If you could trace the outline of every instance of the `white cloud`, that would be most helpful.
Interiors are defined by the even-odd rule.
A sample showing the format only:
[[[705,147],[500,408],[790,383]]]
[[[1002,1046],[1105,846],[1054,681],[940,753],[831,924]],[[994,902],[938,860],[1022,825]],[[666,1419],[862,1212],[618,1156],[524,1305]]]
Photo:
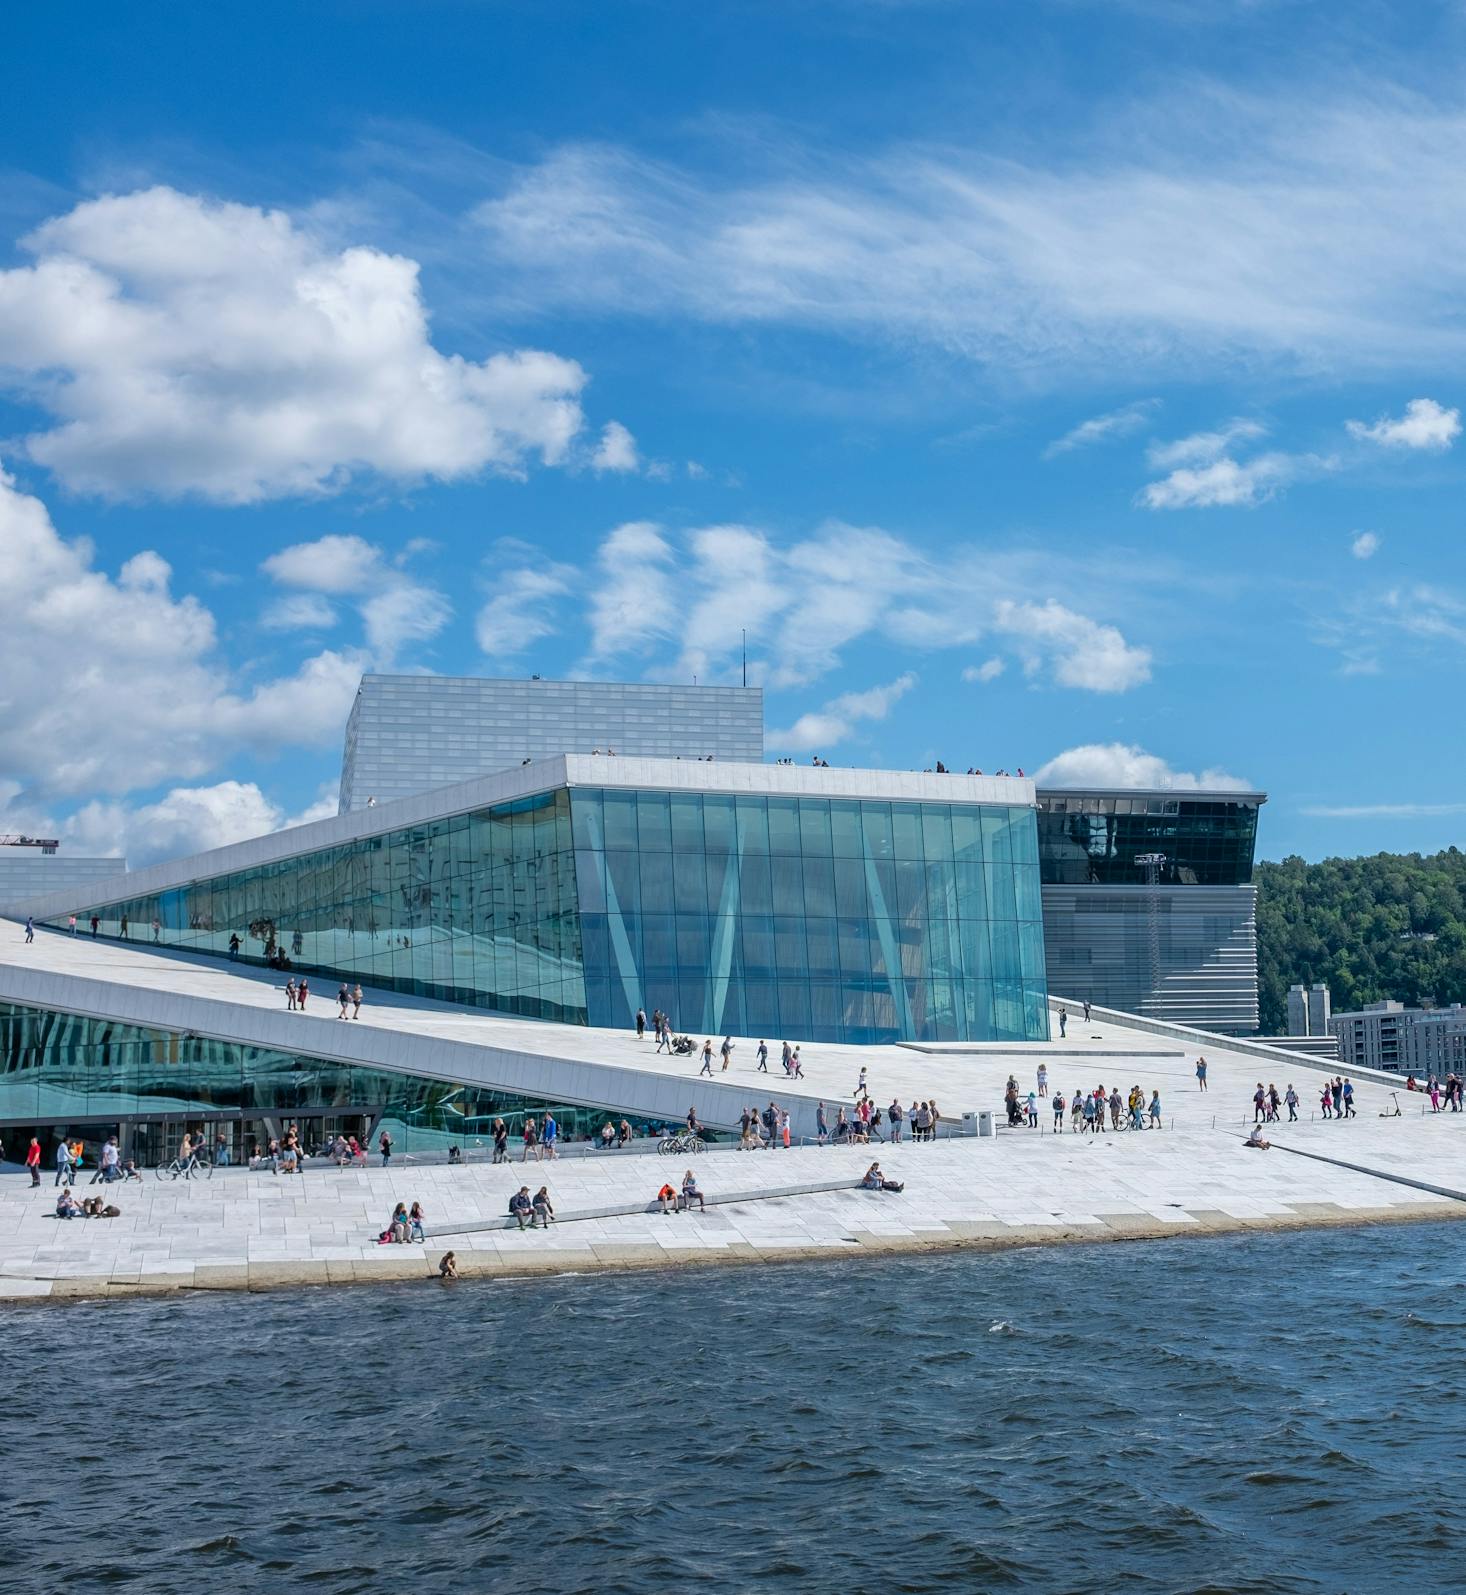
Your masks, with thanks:
[[[266,558],[259,568],[277,584],[313,592],[344,596],[357,593],[380,580],[382,564],[381,550],[357,535],[329,534],[310,542],[290,546]]]
[[[571,567],[555,564],[540,568],[526,567],[508,570],[493,577],[492,595],[477,614],[475,633],[479,648],[489,657],[505,657],[520,653],[542,637],[554,634],[558,627],[554,609],[555,601],[570,593],[575,573]]]
[[[336,248],[285,214],[156,188],[92,200],[43,225],[22,242],[36,263],[0,272],[0,340],[8,384],[49,415],[53,424],[26,439],[27,452],[73,490],[115,497],[195,495],[228,504],[334,491],[363,469],[401,480],[462,478],[485,470],[521,475],[530,459],[561,463],[582,424],[583,369],[573,361],[531,349],[497,354],[478,362],[439,352],[432,344],[415,261],[363,246]]]
[[[1000,656],[989,657],[982,665],[965,667],[962,672],[962,681],[972,683],[989,683],[1003,674],[1006,667],[1005,662]]]
[[[1152,467],[1161,470],[1170,470],[1176,467],[1202,465],[1218,459],[1227,453],[1235,443],[1253,441],[1266,435],[1266,428],[1260,423],[1244,418],[1236,418],[1217,429],[1199,432],[1169,442],[1154,444],[1147,451],[1147,458]]]
[[[589,619],[591,660],[603,660],[619,654],[643,654],[679,629],[678,600],[671,581],[672,549],[661,528],[648,520],[620,524],[605,538],[597,555],[598,570],[593,580]]]
[[[1466,267],[1466,214],[1438,198],[1453,192],[1466,157],[1466,113],[1453,101],[1435,104],[1377,76],[1329,98],[1316,93],[1239,92],[1192,75],[1152,101],[1105,107],[1094,125],[1052,142],[1053,156],[956,143],[889,146],[872,154],[759,141],[702,166],[647,161],[619,148],[570,144],[512,172],[476,216],[500,291],[515,305],[565,305],[647,316],[692,316],[723,325],[793,324],[833,330],[854,340],[922,341],[1001,368],[1196,370],[1283,363],[1306,370],[1387,369],[1412,360],[1455,369],[1466,346],[1458,310]]]
[[[966,646],[988,629],[1023,635],[1025,655],[1035,670],[1048,668],[1059,684],[1105,691],[1123,690],[1147,678],[1149,653],[1128,643],[1117,629],[1060,606],[1017,602],[1008,596],[1031,590],[1036,568],[1026,557],[970,548],[951,548],[937,561],[884,529],[831,521],[804,538],[778,542],[763,529],[735,523],[701,527],[675,539],[653,522],[633,522],[614,529],[601,548],[591,585],[587,669],[660,655],[663,678],[717,680],[737,669],[746,631],[751,679],[775,689],[807,684],[839,666],[851,644],[879,638],[913,650]]]
[[[264,559],[259,569],[278,584],[303,590],[266,607],[261,623],[279,630],[294,626],[309,628],[331,623],[334,613],[322,594],[350,600],[361,614],[368,648],[378,668],[390,668],[406,644],[431,640],[447,625],[454,611],[442,593],[409,577],[401,567],[407,555],[423,547],[422,539],[415,539],[397,560],[389,560],[381,548],[356,535],[329,534],[313,541],[288,547]]]
[[[1440,452],[1449,449],[1461,430],[1460,414],[1457,408],[1446,409],[1432,399],[1421,398],[1408,401],[1403,417],[1397,418],[1383,417],[1371,425],[1352,420],[1346,423],[1348,433],[1358,440],[1374,442],[1389,447]]]
[[[1041,603],[1001,600],[992,620],[995,630],[1017,637],[1026,653],[1025,668],[1034,675],[1047,666],[1058,685],[1102,692],[1123,692],[1150,680],[1151,651],[1128,644],[1118,628],[1098,623],[1051,600]]]
[[[289,816],[254,783],[226,780],[208,787],[174,787],[159,800],[133,808],[117,803],[94,801],[83,806],[58,828],[65,842],[78,853],[125,857],[131,869],[159,860],[185,856],[334,815],[337,810],[336,794],[323,788],[316,800],[298,815]]]
[[[611,421],[606,424],[592,458],[592,466],[595,471],[619,473],[633,472],[638,469],[640,461],[634,437],[628,429],[619,422]]]
[[[1159,404],[1159,400],[1148,399],[1134,402],[1118,409],[1083,421],[1048,446],[1044,452],[1044,458],[1052,458],[1064,453],[1131,435],[1146,427]]]
[[[336,611],[322,596],[309,593],[298,593],[285,596],[269,604],[261,614],[260,622],[266,629],[281,630],[319,630],[334,626],[337,619]]]
[[[1434,804],[1402,802],[1378,804],[1330,806],[1326,805],[1306,806],[1300,810],[1305,816],[1336,819],[1415,819],[1456,816],[1466,813],[1466,803],[1457,802]]]
[[[1135,744],[1114,743],[1081,745],[1060,753],[1032,774],[1037,786],[1059,788],[1128,788],[1174,790],[1251,790],[1249,782],[1212,767],[1197,774],[1173,769],[1164,759],[1148,753]]]
[[[1376,553],[1381,545],[1381,540],[1377,534],[1371,531],[1364,531],[1354,535],[1350,545],[1351,553],[1356,560],[1368,560]]]
[[[399,652],[409,643],[430,641],[447,625],[452,616],[452,607],[444,596],[431,588],[408,581],[391,582],[360,604],[360,608],[368,647],[380,668],[387,668],[396,663]]]
[[[1138,499],[1146,507],[1158,510],[1225,506],[1250,508],[1271,498],[1278,490],[1304,475],[1331,469],[1334,462],[1314,456],[1267,453],[1241,463],[1227,456],[1196,468],[1183,467],[1172,471],[1166,478],[1146,485]]]
[[[364,663],[363,654],[328,650],[307,659],[287,674],[251,683],[238,681],[217,655],[213,614],[193,596],[172,596],[168,564],[149,550],[128,560],[116,580],[94,566],[94,550],[84,538],[68,542],[58,534],[40,500],[19,490],[12,478],[0,471],[0,549],[5,553],[0,592],[0,769],[13,784],[16,804],[33,807],[62,798],[109,796],[202,776],[215,766],[223,750],[278,753],[284,748],[338,743]]]
[[[803,714],[788,729],[768,731],[767,742],[771,748],[792,751],[812,752],[844,742],[860,723],[884,720],[896,702],[916,684],[916,675],[908,672],[889,683],[862,691],[843,694],[829,701],[819,711]]]

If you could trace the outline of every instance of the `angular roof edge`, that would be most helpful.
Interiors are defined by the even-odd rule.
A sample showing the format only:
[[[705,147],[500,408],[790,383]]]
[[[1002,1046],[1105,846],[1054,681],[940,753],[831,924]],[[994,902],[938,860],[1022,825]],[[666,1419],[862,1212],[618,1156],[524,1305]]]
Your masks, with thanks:
[[[1034,806],[1034,785],[1028,778],[960,776],[956,774],[574,754],[563,754],[407,797],[95,881],[80,898],[74,888],[63,888],[11,906],[2,917],[48,919],[89,906],[155,893],[322,849],[567,787],[609,787],[711,793]]]

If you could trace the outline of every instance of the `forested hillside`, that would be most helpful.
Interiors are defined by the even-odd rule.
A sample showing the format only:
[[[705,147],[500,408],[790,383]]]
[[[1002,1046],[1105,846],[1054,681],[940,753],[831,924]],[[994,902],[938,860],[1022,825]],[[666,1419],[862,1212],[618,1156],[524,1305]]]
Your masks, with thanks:
[[[1387,854],[1309,864],[1295,857],[1256,866],[1262,1031],[1274,1035],[1286,1031],[1286,994],[1290,983],[1323,980],[1330,985],[1334,1009],[1345,1010],[1388,997],[1407,1003],[1466,1001],[1466,854],[1454,847],[1437,855]]]

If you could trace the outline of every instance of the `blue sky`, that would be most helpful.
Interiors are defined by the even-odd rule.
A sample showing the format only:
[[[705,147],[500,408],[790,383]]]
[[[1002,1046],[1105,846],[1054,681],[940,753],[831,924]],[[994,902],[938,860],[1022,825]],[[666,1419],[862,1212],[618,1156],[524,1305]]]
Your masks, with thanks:
[[[1314,856],[1451,845],[1466,813],[1454,727],[1466,621],[1460,506],[1465,10],[1459,6],[812,0],[736,4],[374,3],[257,5],[245,30],[220,7],[34,7],[12,21],[0,185],[0,823],[145,861],[332,808],[345,712],[363,668],[731,681],[746,628],[752,677],[766,683],[770,753],[848,763],[1025,769],[1058,781],[1229,781],[1267,789],[1262,853]]]

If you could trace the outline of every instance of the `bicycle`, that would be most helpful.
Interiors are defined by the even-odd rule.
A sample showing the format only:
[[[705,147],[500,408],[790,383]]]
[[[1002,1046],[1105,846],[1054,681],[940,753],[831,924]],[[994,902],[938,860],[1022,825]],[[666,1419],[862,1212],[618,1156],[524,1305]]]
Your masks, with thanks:
[[[193,1153],[186,1161],[176,1157],[165,1165],[160,1165],[154,1170],[157,1180],[200,1177],[211,1180],[214,1169],[213,1164],[203,1160]]]
[[[694,1156],[704,1151],[706,1143],[693,1132],[683,1132],[664,1138],[659,1145],[659,1153],[663,1155],[685,1155]]]

